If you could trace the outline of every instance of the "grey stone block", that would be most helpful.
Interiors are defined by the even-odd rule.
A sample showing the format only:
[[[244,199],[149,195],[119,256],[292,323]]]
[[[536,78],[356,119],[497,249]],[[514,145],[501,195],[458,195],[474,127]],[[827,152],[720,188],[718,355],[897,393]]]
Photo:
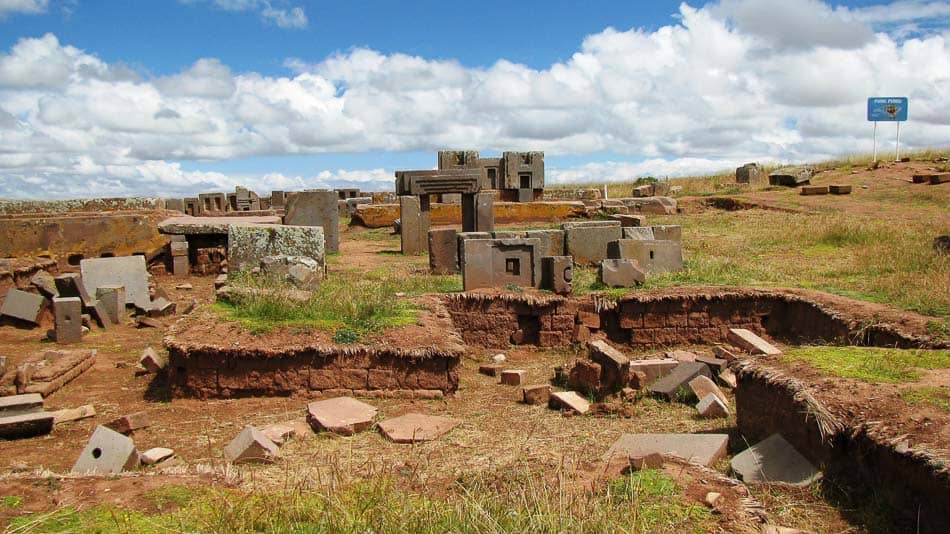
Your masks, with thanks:
[[[598,340],[588,343],[589,358],[593,361],[601,366],[601,385],[608,391],[616,391],[625,386],[628,378],[630,360],[621,353],[602,340]]]
[[[272,256],[303,256],[316,261],[321,271],[326,271],[324,229],[319,226],[257,225],[230,226],[228,234],[228,270],[240,271],[258,268],[265,257]]]
[[[454,229],[436,229],[429,231],[428,239],[429,243],[429,258],[430,272],[433,274],[454,274],[459,272],[458,242],[457,231]]]
[[[51,431],[54,423],[54,415],[50,412],[35,411],[33,412],[21,413],[16,415],[0,416],[0,439],[18,439],[47,434]]]
[[[284,218],[284,224],[292,226],[322,226],[326,252],[335,253],[339,251],[339,219],[338,196],[335,191],[305,191],[296,193],[286,201],[286,212]],[[308,255],[289,253],[287,255]]]
[[[235,464],[256,462],[257,463],[271,463],[279,453],[278,446],[253,426],[246,426],[224,449],[224,455],[227,461]]]
[[[541,258],[541,263],[542,277],[541,288],[549,290],[561,295],[568,295],[572,293],[573,267],[573,259],[569,256],[547,256]]]
[[[541,281],[539,246],[540,242],[536,239],[466,239],[462,241],[463,246],[462,263],[463,285],[465,290],[487,287],[503,287],[509,285],[525,287],[540,287]]]
[[[653,227],[625,227],[623,230],[623,239],[646,240],[654,240],[655,238],[653,231]]]
[[[747,163],[742,166],[737,168],[735,174],[737,183],[741,183],[748,184],[755,180],[757,180],[760,173],[760,169],[757,163]]]
[[[599,271],[599,277],[602,283],[608,287],[632,287],[644,283],[646,278],[646,273],[640,269],[636,261],[628,259],[605,259],[601,261]]]
[[[423,211],[422,207],[424,202],[414,196],[400,196],[400,230],[401,252],[407,255],[417,255],[423,253],[427,247],[427,239],[429,227],[429,215],[428,210]]]
[[[814,174],[814,169],[807,167],[786,167],[775,170],[769,174],[769,181],[770,185],[780,185],[794,187],[809,183]]]
[[[61,344],[74,343],[79,343],[82,339],[82,303],[80,297],[57,297],[53,299],[53,307],[55,323],[54,333],[56,342]]]
[[[605,461],[618,458],[641,457],[655,453],[665,456],[672,456],[684,459],[688,461],[710,467],[726,455],[728,442],[728,435],[724,434],[623,434],[610,448],[604,456]]]
[[[816,480],[821,473],[779,434],[772,435],[735,456],[731,462],[732,469],[745,483],[784,483],[801,486],[807,485]]]
[[[622,229],[619,221],[594,221],[582,223],[563,223],[562,228],[565,232],[565,254],[573,257],[576,264],[581,265],[595,265],[608,257],[607,249],[610,242],[619,240],[622,236]]]
[[[96,289],[96,299],[102,306],[110,321],[114,324],[118,324],[125,319],[126,301],[125,290],[123,286],[118,286],[112,285],[110,286],[101,286]]]
[[[37,393],[30,393],[28,394],[12,395],[0,397],[0,417],[6,417],[43,411],[43,398],[41,394]]]
[[[12,288],[7,291],[5,299],[0,310],[0,315],[15,318],[24,321],[36,324],[40,314],[45,304],[46,300],[43,296]]]
[[[675,241],[621,239],[610,245],[609,250],[609,258],[614,259],[631,259],[636,261],[640,268],[648,274],[655,274],[681,271],[683,267],[682,247],[680,243]]]
[[[54,297],[59,296],[58,290],[56,289],[55,280],[46,270],[39,270],[31,279],[31,284],[35,287],[47,298],[51,299]]]
[[[647,387],[648,391],[667,400],[673,400],[677,397],[679,390],[683,389],[689,393],[688,383],[696,377],[701,375],[711,379],[711,373],[707,365],[697,362],[682,362],[667,375]]]
[[[140,255],[133,256],[85,259],[80,261],[80,267],[82,275],[82,282],[87,295],[95,295],[98,287],[119,285],[125,288],[126,304],[132,304],[143,309],[148,309],[150,300],[147,279],[147,274],[145,257]],[[90,302],[84,297],[84,305],[89,306]]]
[[[96,474],[103,475],[120,473],[126,470],[132,469],[138,465],[139,458],[132,439],[99,424],[71,470],[71,474]]]
[[[536,238],[540,240],[540,253],[542,257],[547,256],[565,256],[565,234],[563,230],[550,229],[552,230],[531,230],[524,232],[526,238]]]
[[[682,237],[681,226],[679,225],[656,225],[651,227],[655,240],[664,240],[680,242]]]

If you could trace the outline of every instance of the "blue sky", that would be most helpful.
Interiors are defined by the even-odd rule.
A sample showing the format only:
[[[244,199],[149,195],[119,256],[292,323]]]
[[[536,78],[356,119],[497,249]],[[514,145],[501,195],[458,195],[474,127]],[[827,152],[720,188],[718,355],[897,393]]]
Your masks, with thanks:
[[[717,171],[745,161],[796,161],[835,156],[863,146],[869,128],[861,116],[867,96],[911,96],[911,121],[901,133],[909,147],[944,145],[950,140],[950,100],[945,66],[950,65],[950,6],[945,2],[906,0],[892,3],[855,1],[828,4],[817,0],[722,0],[718,2],[523,1],[519,2],[383,1],[313,2],[290,0],[185,0],[118,2],[78,0],[0,0],[0,142],[11,148],[0,154],[0,197],[150,194],[175,195],[245,183],[260,189],[362,184],[367,189],[391,187],[392,170],[433,166],[438,148],[474,148],[493,155],[505,149],[545,149],[550,181],[593,181]]]

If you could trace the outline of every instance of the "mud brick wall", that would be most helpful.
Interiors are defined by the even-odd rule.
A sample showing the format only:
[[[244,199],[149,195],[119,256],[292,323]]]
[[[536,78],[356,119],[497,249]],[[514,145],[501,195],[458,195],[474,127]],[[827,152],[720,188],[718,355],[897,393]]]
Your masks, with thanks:
[[[341,354],[310,351],[291,353],[281,357],[260,355],[253,352],[198,350],[187,353],[176,347],[169,347],[169,380],[173,397],[224,398],[259,396],[313,396],[313,392],[330,392],[336,394],[368,395],[375,391],[396,392],[394,396],[421,397],[435,393],[450,394],[457,390],[459,381],[458,373],[459,357],[437,356],[425,358],[408,358],[404,356],[385,353],[373,353]]]
[[[462,336],[466,344],[483,347],[505,348],[512,344],[529,344],[544,347],[555,347],[570,344],[573,340],[577,306],[571,301],[560,299],[532,303],[527,300],[462,295],[458,298],[449,300],[446,304],[455,326]]]

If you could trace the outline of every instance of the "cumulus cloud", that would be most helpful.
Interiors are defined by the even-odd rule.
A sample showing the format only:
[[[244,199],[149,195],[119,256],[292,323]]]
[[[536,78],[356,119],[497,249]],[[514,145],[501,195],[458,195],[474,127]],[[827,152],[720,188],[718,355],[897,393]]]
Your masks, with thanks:
[[[0,0],[0,18],[10,14],[22,13],[25,14],[37,14],[46,12],[48,5],[48,0]]]
[[[273,2],[269,0],[179,0],[185,3],[197,3],[203,1],[209,2],[221,9],[229,11],[253,11],[258,12],[263,20],[284,29],[302,29],[308,26],[309,20],[304,9],[298,6],[290,7],[285,7],[279,2]]]
[[[364,188],[392,189],[391,169],[294,176],[280,174],[228,176],[183,170],[177,163],[334,152],[430,151],[448,148],[475,148],[490,154],[506,150],[545,150],[551,182],[631,179],[641,175],[669,176],[718,171],[749,161],[805,161],[870,150],[870,125],[864,120],[867,96],[909,96],[911,121],[901,129],[907,149],[947,145],[950,132],[950,36],[944,28],[906,39],[870,27],[884,16],[872,11],[844,10],[807,0],[787,0],[782,4],[809,13],[788,24],[802,31],[772,35],[758,27],[758,1],[725,0],[698,9],[683,3],[675,23],[654,30],[609,28],[585,38],[571,58],[539,70],[503,59],[488,67],[470,68],[458,62],[357,48],[324,58],[286,59],[287,76],[267,76],[254,72],[236,73],[215,58],[201,59],[175,75],[144,78],[49,36],[22,39],[0,55],[0,195],[14,196],[29,183],[31,196],[119,194],[191,194],[204,189],[227,189],[240,182],[265,192],[278,183],[316,187],[366,179]],[[572,168],[556,168],[557,155],[583,155],[593,162],[608,159],[603,153],[642,163],[593,163]],[[218,0],[223,8],[250,9],[255,0]],[[908,8],[901,18],[928,27],[930,19]],[[910,2],[926,13],[941,13],[929,3]]]

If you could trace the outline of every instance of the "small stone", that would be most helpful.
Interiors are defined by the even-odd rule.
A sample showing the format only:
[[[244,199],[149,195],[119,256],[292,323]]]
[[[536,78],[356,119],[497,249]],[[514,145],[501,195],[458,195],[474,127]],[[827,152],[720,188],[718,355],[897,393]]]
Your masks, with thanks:
[[[505,370],[501,372],[501,385],[509,385],[516,386],[521,385],[526,375],[526,371],[522,370]]]
[[[694,393],[697,399],[702,399],[709,394],[715,394],[723,404],[727,404],[728,400],[724,393],[723,393],[708,376],[700,375],[689,381],[689,386]]]
[[[708,393],[696,406],[699,413],[703,418],[714,418],[727,417],[729,414],[728,406],[718,397],[714,393]]]
[[[379,429],[387,438],[396,443],[413,443],[434,440],[456,427],[461,422],[452,418],[411,413],[398,417],[385,420],[379,424]]]
[[[140,458],[143,465],[153,465],[168,459],[174,456],[174,451],[168,448],[156,447],[141,453]]]
[[[479,368],[479,373],[484,375],[493,377],[498,376],[503,369],[503,366],[494,364],[489,364],[485,365],[481,365]]]
[[[262,434],[279,446],[282,446],[286,441],[294,436],[296,431],[294,426],[289,423],[278,423],[266,426],[260,429],[261,434]]]
[[[648,469],[659,469],[663,467],[665,460],[661,454],[656,452],[647,454],[635,455],[629,457],[630,466],[632,470],[637,471]]]
[[[560,392],[551,393],[549,401],[549,407],[556,409],[566,409],[571,410],[579,414],[586,414],[590,408],[590,403],[576,392],[572,391]]]
[[[184,283],[176,285],[176,289],[179,290],[192,290],[193,288],[192,284],[188,283]]]
[[[167,366],[168,362],[167,354],[163,353],[159,354],[151,347],[147,347],[143,352],[141,357],[139,363],[151,373],[159,373]]]
[[[735,389],[737,386],[737,378],[735,374],[731,369],[725,369],[717,376],[723,384],[731,389]]]
[[[523,403],[531,405],[545,404],[549,402],[551,391],[551,386],[546,384],[536,385],[526,386],[522,391]]]
[[[278,454],[278,447],[253,426],[246,426],[239,435],[224,448],[224,457],[233,464],[255,462],[271,463]]]
[[[308,421],[316,432],[324,430],[347,436],[360,432],[372,426],[373,420],[377,413],[377,408],[349,397],[338,397],[308,404]]]
[[[150,426],[150,421],[147,412],[136,412],[118,418],[104,425],[104,426],[122,434],[128,434],[135,430]]]
[[[496,354],[491,358],[497,363],[498,363],[506,361],[506,357],[504,354],[498,353],[500,354]]]
[[[722,495],[717,492],[708,492],[704,499],[704,503],[711,508],[717,508],[722,499]]]

